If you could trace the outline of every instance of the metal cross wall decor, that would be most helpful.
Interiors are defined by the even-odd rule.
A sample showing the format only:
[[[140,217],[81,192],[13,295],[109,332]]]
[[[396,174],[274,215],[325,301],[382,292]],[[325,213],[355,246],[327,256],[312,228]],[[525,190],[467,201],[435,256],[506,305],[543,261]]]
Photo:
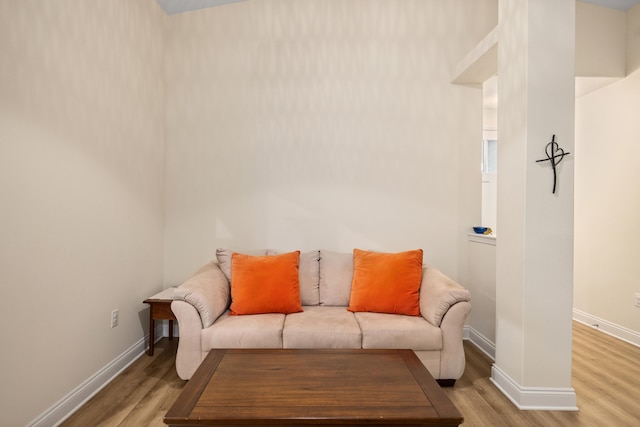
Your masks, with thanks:
[[[553,189],[552,193],[555,194],[556,190],[557,178],[557,172],[556,168],[563,159],[565,155],[569,155],[571,152],[565,152],[558,144],[555,140],[555,133],[552,138],[552,141],[547,144],[545,148],[545,153],[548,158],[537,160],[536,159],[536,163],[549,161],[552,167],[553,173]]]

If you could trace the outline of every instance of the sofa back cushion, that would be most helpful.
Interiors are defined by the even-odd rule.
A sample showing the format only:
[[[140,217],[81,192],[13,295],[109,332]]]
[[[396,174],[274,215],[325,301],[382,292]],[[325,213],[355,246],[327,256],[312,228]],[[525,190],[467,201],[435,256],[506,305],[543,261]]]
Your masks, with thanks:
[[[354,266],[352,253],[343,253],[321,250],[319,264],[319,273],[320,277],[319,288],[320,305],[333,306],[348,306],[351,289],[351,284],[353,277],[353,272]]]
[[[257,256],[272,255],[277,253],[272,250],[264,249],[260,250],[244,251],[236,251],[228,249],[222,248],[216,249],[216,258],[221,269],[224,274],[229,282],[231,281],[231,263],[232,253],[237,252],[242,253],[248,255]]]
[[[316,250],[300,254],[299,275],[301,304],[309,306],[319,305],[319,282],[320,278],[319,267],[319,262],[320,252]],[[227,280],[231,281],[231,256],[234,251],[227,249],[219,248],[216,252],[217,261]],[[262,249],[264,250],[248,251],[242,253],[255,256],[272,255],[276,255],[281,252],[270,249]]]
[[[299,276],[300,288],[300,295],[302,306],[316,306],[320,304],[319,289],[319,282],[320,278],[319,267],[320,252],[316,250],[300,254]]]

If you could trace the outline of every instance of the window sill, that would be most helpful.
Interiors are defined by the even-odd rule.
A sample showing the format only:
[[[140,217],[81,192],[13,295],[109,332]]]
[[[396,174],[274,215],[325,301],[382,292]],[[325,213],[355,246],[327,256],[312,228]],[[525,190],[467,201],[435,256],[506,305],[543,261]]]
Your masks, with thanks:
[[[468,233],[467,236],[469,241],[472,242],[489,245],[495,246],[496,244],[497,237],[494,235],[488,235],[473,233]]]

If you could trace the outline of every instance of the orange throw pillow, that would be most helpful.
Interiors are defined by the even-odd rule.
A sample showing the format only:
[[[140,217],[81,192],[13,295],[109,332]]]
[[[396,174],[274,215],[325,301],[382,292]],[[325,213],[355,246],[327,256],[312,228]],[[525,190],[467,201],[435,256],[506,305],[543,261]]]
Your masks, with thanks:
[[[282,313],[286,314],[302,311],[300,296],[299,273],[299,261],[300,251],[271,256],[254,256],[237,253],[232,253],[231,268],[231,298],[230,315],[236,315],[271,313]]]
[[[384,253],[372,252],[354,249],[354,273],[348,310],[354,312],[374,312],[400,314],[416,316],[420,316],[419,297],[419,292],[422,276],[422,265],[423,253],[421,249],[397,253]]]

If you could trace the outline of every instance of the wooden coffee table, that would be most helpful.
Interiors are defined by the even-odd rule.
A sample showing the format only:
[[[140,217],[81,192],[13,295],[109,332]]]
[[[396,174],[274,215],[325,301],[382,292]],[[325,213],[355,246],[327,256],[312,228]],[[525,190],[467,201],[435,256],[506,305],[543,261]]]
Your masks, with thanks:
[[[464,421],[461,415],[414,353],[410,350],[211,350],[164,418],[164,422],[170,426],[231,425],[235,426],[276,425],[299,426],[315,425],[440,426],[457,426]]]

